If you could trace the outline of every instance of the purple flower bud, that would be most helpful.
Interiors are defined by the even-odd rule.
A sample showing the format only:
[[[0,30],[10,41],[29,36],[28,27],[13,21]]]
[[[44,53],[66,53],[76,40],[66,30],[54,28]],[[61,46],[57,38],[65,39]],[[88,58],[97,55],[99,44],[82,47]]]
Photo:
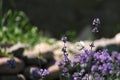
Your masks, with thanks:
[[[65,65],[65,63],[63,62],[56,62],[56,64],[60,67]]]
[[[68,51],[66,51],[66,47],[65,45],[62,49],[62,50],[64,53]]]
[[[100,19],[99,18],[95,18],[93,21],[92,25],[94,26],[98,26],[100,23]]]
[[[98,28],[96,27],[95,26],[92,30],[92,32],[99,32]]]
[[[62,37],[61,41],[62,40],[65,44],[67,41],[67,37]]]
[[[98,66],[97,65],[93,65],[91,69],[91,70],[93,73],[98,70]]]
[[[80,80],[80,78],[78,77],[74,77],[73,80]]]
[[[80,76],[79,72],[75,72],[72,76],[73,76],[73,80],[79,80],[80,79],[79,75]]]
[[[65,53],[64,55],[64,59],[65,63],[68,63],[70,61],[68,57],[68,53]]]
[[[75,67],[76,64],[80,62],[79,61],[78,58],[74,58],[76,59],[72,59],[71,62],[71,67]]]
[[[14,59],[11,59],[7,61],[6,66],[13,69],[16,67],[16,63]]]
[[[85,69],[81,69],[80,73],[78,74],[83,75],[85,73]]]
[[[89,74],[85,74],[85,76],[81,79],[83,80],[87,80],[89,76],[87,75]]]
[[[45,69],[34,68],[36,69],[32,70],[32,78],[37,79],[39,79],[48,75],[49,75],[49,71]]]
[[[91,42],[90,47],[95,47],[94,44],[94,42]]]
[[[64,73],[68,73],[68,69],[67,68],[63,68],[62,72]]]
[[[98,70],[102,70],[104,68],[100,65],[98,68]]]
[[[44,69],[42,73],[42,76],[45,76],[49,74],[50,72],[48,70]]]
[[[68,74],[68,67],[67,69],[66,67],[62,69],[62,76],[66,77],[65,76]]]
[[[113,74],[113,70],[111,70],[110,69],[109,74]]]
[[[39,73],[39,69],[37,68],[33,70],[32,73],[32,78],[36,78],[34,79],[38,78],[42,77],[41,76],[40,77],[41,73]]]
[[[79,77],[79,75],[80,77],[79,72],[76,72],[71,76],[75,77]]]

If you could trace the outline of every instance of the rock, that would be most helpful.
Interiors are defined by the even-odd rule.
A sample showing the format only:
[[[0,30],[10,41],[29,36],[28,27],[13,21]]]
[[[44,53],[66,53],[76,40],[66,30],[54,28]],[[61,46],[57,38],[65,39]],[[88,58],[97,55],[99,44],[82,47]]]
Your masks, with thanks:
[[[11,58],[5,57],[1,57],[0,60],[0,74],[13,74],[21,72],[23,69],[24,71],[24,62],[21,60],[17,58],[13,58],[15,61],[15,68],[11,68],[7,65],[7,61],[10,60],[11,60]]]
[[[21,43],[18,43],[8,48],[7,49],[7,50],[9,54],[13,54],[14,56],[19,58],[22,59],[23,59],[23,54],[25,47],[25,45]]]
[[[63,54],[61,50],[62,49],[58,49],[53,51],[54,55],[54,59],[57,61],[62,61]]]
[[[43,54],[47,52],[48,51],[50,51],[51,47],[52,46],[46,43],[39,43],[41,44],[37,44],[34,48],[34,53],[42,53],[40,54],[44,53]]]
[[[47,60],[41,56],[42,57],[25,57],[24,60],[27,66],[35,65],[33,66],[39,66],[47,64]]]
[[[116,34],[116,36],[114,38],[116,43],[120,45],[120,33]]]
[[[2,75],[0,80],[18,80],[16,75]]]
[[[23,55],[30,58],[35,57],[42,56],[46,57],[47,56],[43,56],[47,54],[48,56],[50,54],[51,55],[54,48],[51,47],[53,46],[46,43],[41,43],[36,45],[35,44],[34,48],[27,50],[25,50]],[[50,56],[49,57],[50,59]]]
[[[2,75],[0,76],[0,80],[26,80],[24,75],[20,74],[16,75]]]
[[[25,47],[25,45],[21,43],[18,43],[12,46],[7,49],[8,53],[12,53],[13,51],[17,51],[18,50],[22,48],[23,50]],[[25,50],[19,52],[19,50],[18,53],[21,53]]]
[[[17,76],[17,80],[26,80],[25,76],[22,74],[18,74]]]
[[[35,46],[35,47],[31,49],[25,50],[23,54],[24,58],[24,60],[25,60],[27,64],[32,65],[39,65],[46,64],[48,60],[53,60],[53,53],[54,47],[51,47],[53,46],[46,43],[41,43],[36,45]]]
[[[48,71],[50,71],[50,74],[48,75],[47,79],[52,80],[53,80],[59,77],[59,67],[55,64],[51,66],[48,68]]]
[[[32,79],[32,70],[36,69],[37,67],[32,66],[30,67],[26,67],[24,71],[25,76],[29,79]]]

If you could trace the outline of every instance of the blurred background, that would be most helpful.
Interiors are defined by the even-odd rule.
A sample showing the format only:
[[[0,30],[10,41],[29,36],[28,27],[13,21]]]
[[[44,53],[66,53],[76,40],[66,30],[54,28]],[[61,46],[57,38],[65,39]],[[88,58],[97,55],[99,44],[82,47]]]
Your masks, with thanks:
[[[109,38],[114,36],[116,33],[120,32],[120,4],[119,6],[120,1],[118,0],[3,0],[3,14],[7,12],[10,8],[13,11],[23,11],[27,16],[31,24],[37,26],[39,31],[41,30],[44,31],[47,36],[54,37],[60,39],[61,36],[64,35],[70,36],[71,38],[78,37],[76,38],[81,37],[81,39],[88,39],[88,35],[90,36],[91,34],[89,30],[92,28],[91,24],[93,19],[97,17],[100,18],[101,22],[99,29],[100,32],[95,35],[97,39],[98,38],[105,37]]]

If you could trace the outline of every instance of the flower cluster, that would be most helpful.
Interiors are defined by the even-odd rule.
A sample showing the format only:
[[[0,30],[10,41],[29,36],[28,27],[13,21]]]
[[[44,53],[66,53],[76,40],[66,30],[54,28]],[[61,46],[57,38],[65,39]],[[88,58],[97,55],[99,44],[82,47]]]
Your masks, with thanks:
[[[49,71],[45,69],[34,68],[36,69],[32,70],[32,78],[35,79],[42,79],[49,74]]]
[[[119,80],[120,78],[120,53],[116,52],[108,53],[108,50],[106,49],[99,51],[96,52],[92,51],[92,48],[95,47],[94,42],[94,41],[89,45],[91,49],[90,50],[86,49],[83,42],[79,42],[78,46],[77,44],[79,50],[83,50],[83,53],[75,55],[73,59],[69,59],[68,57],[68,53],[66,49],[67,48],[66,44],[67,40],[67,37],[63,37],[62,40],[64,44],[63,48],[62,49],[64,56],[64,60],[63,62],[59,62],[58,65],[60,68],[62,73],[61,73],[63,77],[62,78],[61,80],[71,80],[72,77],[72,80]],[[95,18],[93,21],[92,25],[94,26],[93,30],[91,31],[95,32],[98,32],[98,27],[100,24],[100,20],[99,18]],[[71,69],[72,67],[72,71]]]
[[[114,52],[110,54],[107,49],[101,50],[103,51],[94,52],[90,50],[88,50],[84,47],[81,49],[84,50],[84,53],[78,54],[80,55],[75,56],[75,58],[71,60],[68,57],[68,55],[66,49],[66,48],[65,44],[63,48],[65,48],[65,49],[62,49],[63,53],[64,51],[64,60],[63,62],[59,62],[58,64],[61,70],[62,74],[65,78],[72,77],[72,80],[110,80],[116,79],[118,78],[119,80],[120,72],[120,54],[118,52]],[[70,70],[71,68],[75,70],[71,71]],[[91,75],[91,79],[90,78]]]

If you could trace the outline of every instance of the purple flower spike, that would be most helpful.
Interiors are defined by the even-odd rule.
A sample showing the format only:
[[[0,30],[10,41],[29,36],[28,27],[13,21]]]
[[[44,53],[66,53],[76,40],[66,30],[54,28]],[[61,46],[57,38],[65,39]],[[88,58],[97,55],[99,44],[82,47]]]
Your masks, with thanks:
[[[65,53],[64,56],[64,60],[65,62],[69,62],[68,53]]]
[[[93,21],[92,25],[97,27],[100,23],[100,19],[99,18],[95,18]]]

